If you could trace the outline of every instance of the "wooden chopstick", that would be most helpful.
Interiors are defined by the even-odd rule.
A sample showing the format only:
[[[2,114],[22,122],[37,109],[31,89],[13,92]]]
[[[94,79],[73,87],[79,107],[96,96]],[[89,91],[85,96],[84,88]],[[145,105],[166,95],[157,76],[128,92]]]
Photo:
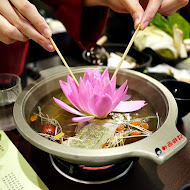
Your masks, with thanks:
[[[139,24],[137,28],[130,41],[121,59],[111,79],[111,81],[112,81],[114,77],[117,73],[120,68],[121,65],[126,56],[129,51],[131,47],[138,32],[140,28],[141,24]]]
[[[97,45],[102,46],[108,39],[109,38],[105,35],[103,35],[96,43]]]
[[[51,37],[49,38],[53,46],[58,54],[60,58],[64,64],[65,66],[68,70],[70,74],[78,86],[79,86],[79,84],[77,80],[71,70],[66,61],[62,55],[58,48]]]

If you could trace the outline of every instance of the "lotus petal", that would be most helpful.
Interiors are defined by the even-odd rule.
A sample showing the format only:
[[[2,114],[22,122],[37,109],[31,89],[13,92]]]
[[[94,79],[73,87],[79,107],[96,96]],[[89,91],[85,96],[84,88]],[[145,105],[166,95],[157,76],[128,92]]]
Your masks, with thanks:
[[[106,79],[104,78],[109,79],[109,75],[108,68],[106,68],[103,73],[102,76],[102,80]]]
[[[73,105],[75,107],[79,110],[81,110],[80,104],[79,106],[77,99],[78,100],[79,95],[78,94],[78,90],[73,89],[73,91],[71,85],[69,88],[67,82],[65,85],[65,82],[60,80],[59,83],[60,81],[60,85],[62,89],[62,91],[63,91],[65,95],[68,99]],[[72,91],[66,90],[70,88],[71,86],[71,90]]]
[[[116,87],[116,75],[115,75],[111,83],[113,92],[115,91]]]
[[[125,102],[121,101],[116,107],[113,111],[118,112],[131,112],[136,111],[140,109],[146,105],[148,104],[144,101],[138,100],[135,101],[127,101]]]
[[[96,116],[97,115],[99,117],[104,117],[111,111],[112,103],[112,97],[111,99],[110,95],[106,94],[97,102],[94,110]]]
[[[99,95],[95,94],[91,97],[90,98],[88,102],[88,107],[91,114],[92,112],[92,115],[96,115],[95,112],[96,114],[95,109],[96,111],[96,105],[97,103],[100,99]]]
[[[67,111],[76,115],[83,116],[81,117],[74,117],[72,120],[76,122],[88,121],[94,118],[103,118],[107,116],[111,111],[126,112],[136,111],[146,105],[145,101],[121,101],[124,100],[128,100],[131,96],[126,94],[128,89],[127,84],[127,79],[116,91],[116,74],[111,82],[110,80],[107,67],[101,76],[100,69],[96,68],[94,70],[90,70],[90,68],[87,68],[83,78],[80,78],[79,87],[76,83],[73,78],[67,75],[67,82],[60,81],[60,85],[62,90],[68,99],[76,109],[55,98],[54,97],[54,101],[61,107]]]
[[[75,109],[66,104],[60,100],[54,97],[53,98],[56,103],[57,104],[62,108],[67,111],[74,114],[82,116],[83,116],[85,115],[81,113]]]
[[[74,122],[83,122],[88,121],[94,119],[94,116],[87,116],[83,117],[73,117],[72,120]]]
[[[91,96],[93,96],[93,89],[90,83],[89,82],[88,80],[85,85],[84,83],[81,79],[80,83],[81,87],[80,85],[79,92],[79,97],[78,99],[81,107],[84,112],[89,112],[88,105],[88,101]]]
[[[102,92],[103,94],[107,93],[108,94],[112,97],[114,95],[114,91],[112,91],[112,87],[110,83],[109,83],[103,87]]]
[[[101,77],[101,73],[99,69],[97,68],[95,68],[92,73],[94,76],[95,77],[100,79]]]
[[[59,80],[59,83],[61,88],[63,92],[66,96],[71,93],[71,87],[67,84],[69,83],[64,82],[66,81]]]
[[[93,87],[94,89],[93,90],[93,94],[98,94],[99,96],[103,96],[102,87],[102,81],[100,80],[96,80],[96,84],[94,81]]]
[[[101,81],[102,81],[104,86],[108,84],[109,83],[110,83],[109,75],[108,68],[106,68],[101,77]]]
[[[115,109],[116,106],[121,102],[125,95],[128,89],[128,86],[123,93],[117,95],[117,96],[114,100],[112,104],[112,110]]]
[[[122,101],[126,101],[130,99],[131,97],[131,95],[125,95],[122,100]]]
[[[119,88],[115,93],[114,98],[114,99],[118,97],[117,96],[121,95],[126,87],[127,83],[127,79]]]
[[[80,106],[77,98],[78,96],[77,97],[72,94],[71,94],[67,96],[68,100],[72,103],[72,105],[78,109],[78,110],[82,110],[82,108]]]
[[[90,80],[91,71],[90,68],[87,68],[84,74],[83,80],[85,83],[88,79],[89,82]]]

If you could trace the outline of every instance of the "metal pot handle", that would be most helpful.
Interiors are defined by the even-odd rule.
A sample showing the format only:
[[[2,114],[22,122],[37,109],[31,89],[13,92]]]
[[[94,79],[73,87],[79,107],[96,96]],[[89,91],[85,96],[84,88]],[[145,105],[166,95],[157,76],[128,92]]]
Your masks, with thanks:
[[[149,137],[143,140],[144,142],[140,144],[134,153],[142,157],[148,158],[152,160],[158,164],[162,164],[170,158],[185,146],[187,142],[187,138],[180,133],[177,129],[175,123],[174,123],[170,121],[162,125],[163,126],[159,129]]]

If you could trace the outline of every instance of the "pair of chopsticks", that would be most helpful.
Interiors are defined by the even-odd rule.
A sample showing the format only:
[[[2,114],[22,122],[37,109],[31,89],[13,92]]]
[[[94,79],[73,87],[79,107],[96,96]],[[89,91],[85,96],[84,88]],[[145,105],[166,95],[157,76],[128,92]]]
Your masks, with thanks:
[[[133,43],[138,32],[140,28],[141,24],[139,24],[129,43],[119,63],[111,79],[111,81],[112,81],[114,77],[117,73],[119,70],[122,63],[130,49]],[[53,46],[57,52],[60,58],[68,70],[70,74],[78,86],[79,86],[79,84],[77,80],[71,70],[64,58],[59,50],[51,37],[50,36],[50,40]]]

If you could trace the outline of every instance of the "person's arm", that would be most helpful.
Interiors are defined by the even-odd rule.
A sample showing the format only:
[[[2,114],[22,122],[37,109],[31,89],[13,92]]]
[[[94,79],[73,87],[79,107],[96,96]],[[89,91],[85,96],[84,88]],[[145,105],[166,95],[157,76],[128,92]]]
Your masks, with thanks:
[[[67,28],[68,32],[70,33],[74,40],[78,40],[80,45],[81,39],[85,41],[85,32],[96,32],[89,38],[91,33],[86,33],[86,38],[90,42],[96,40],[100,37],[99,31],[101,33],[103,25],[105,25],[108,13],[108,9],[106,7],[110,8],[117,12],[130,13],[133,17],[135,29],[139,23],[143,23],[141,29],[144,29],[149,23],[157,11],[163,14],[169,15],[187,4],[189,0],[44,0],[49,4],[54,7],[55,14],[63,23]],[[49,51],[53,51],[55,50],[51,44],[50,40],[48,39],[51,35],[51,31],[43,18],[38,12],[35,6],[31,4],[28,0],[1,0],[0,13],[0,41],[6,44],[10,44],[16,41],[27,41],[29,38],[40,44],[44,48]],[[87,15],[83,14],[84,7],[90,7]],[[85,26],[85,19],[90,26]],[[81,43],[81,46],[87,43]],[[90,23],[91,19],[94,23]]]
[[[130,13],[133,18],[134,24],[134,28],[138,28],[137,27],[140,22],[142,24],[141,28],[142,30],[146,28],[154,16],[157,12],[162,14],[166,16],[171,15],[177,11],[179,9],[187,5],[189,1],[187,0],[84,0],[84,5],[87,6],[98,6],[96,5],[109,7],[113,10],[117,12],[124,13]]]
[[[57,19],[61,21],[64,25],[66,27],[67,31],[73,39],[80,47],[84,49],[84,48],[87,49],[95,45],[97,40],[100,38],[104,30],[109,13],[109,9],[106,7],[100,6],[96,6],[90,7],[87,5],[83,3],[86,1],[80,0],[66,0],[56,1],[58,0],[51,1],[47,0],[43,0],[44,2],[52,7],[55,15]]]
[[[29,43],[27,42],[22,42],[18,41],[14,43],[9,45],[3,44],[4,43],[0,42],[0,73],[11,73],[15,74],[19,76],[23,73],[25,62],[26,57],[29,45]]]

